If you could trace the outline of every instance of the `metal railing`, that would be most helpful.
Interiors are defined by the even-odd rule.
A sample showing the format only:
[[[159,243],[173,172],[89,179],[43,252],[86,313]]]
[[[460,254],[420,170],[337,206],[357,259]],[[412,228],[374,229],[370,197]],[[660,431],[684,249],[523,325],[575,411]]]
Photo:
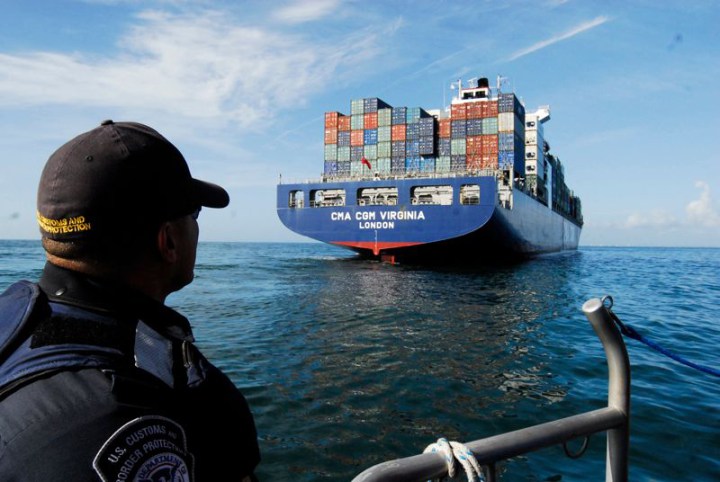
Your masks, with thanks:
[[[465,444],[473,453],[479,464],[483,466],[487,482],[495,482],[497,478],[495,466],[497,462],[554,445],[563,444],[566,454],[575,457],[567,451],[567,442],[581,437],[586,438],[580,451],[584,451],[589,435],[600,432],[607,432],[606,466],[606,482],[626,482],[628,478],[629,429],[630,423],[630,365],[624,341],[610,314],[613,298],[605,297],[601,299],[593,298],[583,304],[582,309],[603,345],[608,365],[608,405],[604,408],[470,442]],[[426,453],[409,457],[383,462],[366,470],[354,478],[352,482],[422,482],[447,476],[447,465],[442,455],[435,453]]]

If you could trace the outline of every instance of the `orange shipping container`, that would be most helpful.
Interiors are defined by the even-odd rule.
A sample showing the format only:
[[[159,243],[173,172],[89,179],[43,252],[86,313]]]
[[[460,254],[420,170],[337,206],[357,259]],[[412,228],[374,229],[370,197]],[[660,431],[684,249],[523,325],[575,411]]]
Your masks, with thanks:
[[[338,130],[335,128],[326,128],[325,130],[324,143],[327,144],[337,144],[338,134],[337,136]]]
[[[406,124],[395,124],[397,125],[392,125],[391,130],[391,141],[402,141],[406,140]]]
[[[451,107],[451,118],[456,119],[466,119],[467,117],[466,104],[452,104]]]
[[[363,146],[364,144],[364,130],[360,129],[356,130],[352,130],[351,133],[351,146]]]
[[[481,168],[490,169],[496,169],[498,166],[498,158],[497,154],[481,154]]]
[[[452,119],[448,118],[439,120],[439,138],[451,138],[451,125]]]
[[[368,113],[364,114],[364,129],[376,129],[378,126],[378,116],[377,112],[373,113]]]
[[[337,128],[338,124],[338,119],[341,113],[337,112],[326,112],[325,115],[325,127],[326,129],[333,128]]]
[[[338,118],[338,130],[341,131],[350,131],[351,129],[351,116],[340,115]]]

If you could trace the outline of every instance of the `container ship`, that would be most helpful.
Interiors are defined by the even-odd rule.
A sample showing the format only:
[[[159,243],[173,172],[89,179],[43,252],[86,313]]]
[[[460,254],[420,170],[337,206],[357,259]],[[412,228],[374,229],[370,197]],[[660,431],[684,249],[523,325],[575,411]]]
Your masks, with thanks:
[[[487,78],[456,82],[457,94],[443,109],[429,110],[419,107],[394,107],[379,98],[351,99],[350,114],[326,111],[324,123],[324,162],[322,174],[315,180],[286,183],[281,180],[277,186],[277,211],[279,218],[287,228],[308,238],[353,250],[361,256],[396,263],[428,264],[449,263],[478,263],[527,259],[544,254],[577,249],[583,223],[581,201],[566,185],[563,165],[545,140],[544,127],[550,118],[550,107],[544,105],[530,112],[513,92],[503,92],[500,77],[492,88]]]

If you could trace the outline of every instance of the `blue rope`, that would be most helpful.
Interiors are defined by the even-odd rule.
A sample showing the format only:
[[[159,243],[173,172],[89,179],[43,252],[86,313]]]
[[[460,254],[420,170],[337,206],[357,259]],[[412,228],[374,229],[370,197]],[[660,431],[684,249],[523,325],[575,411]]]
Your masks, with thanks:
[[[685,365],[705,373],[719,377],[720,377],[720,370],[718,370],[697,364],[687,360],[680,356],[664,348],[639,334],[636,330],[629,326],[624,324],[611,310],[608,310],[619,328],[622,334],[643,343],[661,353]]]

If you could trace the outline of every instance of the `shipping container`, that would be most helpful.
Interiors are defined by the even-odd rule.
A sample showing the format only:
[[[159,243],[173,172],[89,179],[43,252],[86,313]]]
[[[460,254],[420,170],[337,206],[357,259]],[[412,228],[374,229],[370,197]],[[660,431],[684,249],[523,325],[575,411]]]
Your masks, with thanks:
[[[391,124],[393,125],[406,124],[407,111],[407,107],[392,107],[392,113]]]
[[[378,158],[382,158],[385,157],[389,158],[392,156],[391,143],[390,141],[384,141],[382,142],[378,142],[377,147],[377,152]]]
[[[347,176],[350,174],[351,162],[349,161],[338,161],[337,166],[337,175],[340,176]]]
[[[365,146],[366,145],[373,145],[377,144],[378,140],[378,134],[377,129],[365,129],[364,131],[364,135],[363,137]]]
[[[452,120],[451,129],[451,136],[453,140],[467,137],[467,120]]]
[[[417,123],[422,118],[428,118],[429,114],[423,109],[419,107],[411,107],[407,108],[406,115],[406,123],[410,124]]]
[[[417,140],[420,136],[419,130],[420,125],[416,123],[417,124],[407,124],[406,127],[406,139],[409,140]]]
[[[439,156],[450,156],[451,154],[451,139],[447,138],[442,138],[438,140],[438,152]]]
[[[451,159],[449,155],[441,155],[436,159],[436,163],[435,172],[441,173],[445,173],[450,172],[451,164]]]
[[[391,161],[390,157],[379,157],[376,162],[376,163],[373,167],[373,171],[377,172],[381,174],[389,174],[391,171]]]
[[[326,128],[325,131],[324,140],[324,144],[337,144],[338,142],[338,132],[337,128]]]
[[[363,125],[364,129],[376,129],[378,126],[378,121],[377,112],[373,112],[375,113],[365,113],[364,116],[364,123]]]
[[[391,141],[404,141],[406,138],[406,124],[399,124],[391,126]]]
[[[363,158],[364,154],[364,146],[354,146],[350,148],[350,162],[359,161]]]
[[[355,116],[356,115],[362,115],[365,113],[364,110],[364,100],[362,99],[358,99],[354,100],[351,100],[351,115]]]
[[[380,99],[375,97],[372,98],[367,98],[363,99],[363,113],[376,113],[380,109],[391,107],[387,103]]]
[[[419,172],[420,170],[420,156],[419,155],[415,156],[406,157],[406,162],[405,166],[406,172]]]
[[[497,117],[488,117],[482,119],[482,134],[498,134],[498,121]]]
[[[439,120],[439,138],[451,138],[451,124],[452,120],[449,118]]]
[[[469,118],[466,122],[466,126],[467,136],[477,136],[483,134],[482,127],[482,118]]]
[[[413,156],[418,156],[420,155],[419,146],[419,141],[417,140],[410,140],[406,141],[406,156],[410,157]]]
[[[466,138],[462,138],[460,139],[451,139],[451,155],[466,155]]]
[[[400,175],[405,173],[405,157],[404,154],[402,157],[396,156],[391,157],[391,174]]]
[[[467,117],[467,104],[451,104],[451,118],[455,120],[465,120]]]
[[[435,128],[436,119],[433,117],[425,117],[418,120],[419,127],[419,132],[421,137],[426,136],[435,136],[436,129]]]
[[[338,112],[326,112],[325,115],[325,127],[326,129],[331,128],[337,128],[338,126],[338,119],[341,114]]]
[[[352,130],[350,133],[351,137],[351,141],[350,145],[353,146],[362,146],[364,143],[364,130],[360,129],[361,130]]]
[[[351,130],[359,130],[364,129],[364,114],[353,114],[351,117]]]
[[[343,115],[338,117],[338,130],[341,131],[349,131],[353,128],[351,126],[351,122],[352,116],[345,116]]]
[[[327,176],[333,177],[337,175],[338,171],[338,165],[337,161],[330,161],[326,160],[324,163],[324,174]]]
[[[365,145],[364,148],[363,153],[364,157],[368,160],[373,160],[377,159],[378,155],[377,149],[377,145]]]
[[[436,161],[435,157],[429,156],[421,156],[419,162],[420,172],[425,173],[430,173],[435,172],[436,168]]]
[[[453,172],[460,172],[466,170],[466,155],[452,155],[450,161],[451,161],[450,170]]]
[[[350,151],[351,147],[349,146],[344,146],[340,147],[340,145],[337,150],[337,158],[339,162],[349,162],[350,160]]]
[[[421,136],[419,139],[419,155],[427,156],[435,154],[435,142],[434,137],[426,136]]]
[[[404,159],[406,156],[406,147],[404,139],[403,141],[391,141],[391,157],[401,157]]]
[[[337,154],[338,148],[337,144],[327,144],[325,145],[324,154],[324,160],[329,161],[337,161]]]
[[[350,146],[351,144],[351,131],[338,131],[338,135],[337,142],[338,146]]]
[[[388,126],[392,125],[392,108],[383,108],[378,110],[378,117],[377,121],[378,123],[378,127],[384,126]]]
[[[391,133],[391,128],[388,124],[387,126],[379,126],[378,129],[378,142],[389,142],[392,140]]]

